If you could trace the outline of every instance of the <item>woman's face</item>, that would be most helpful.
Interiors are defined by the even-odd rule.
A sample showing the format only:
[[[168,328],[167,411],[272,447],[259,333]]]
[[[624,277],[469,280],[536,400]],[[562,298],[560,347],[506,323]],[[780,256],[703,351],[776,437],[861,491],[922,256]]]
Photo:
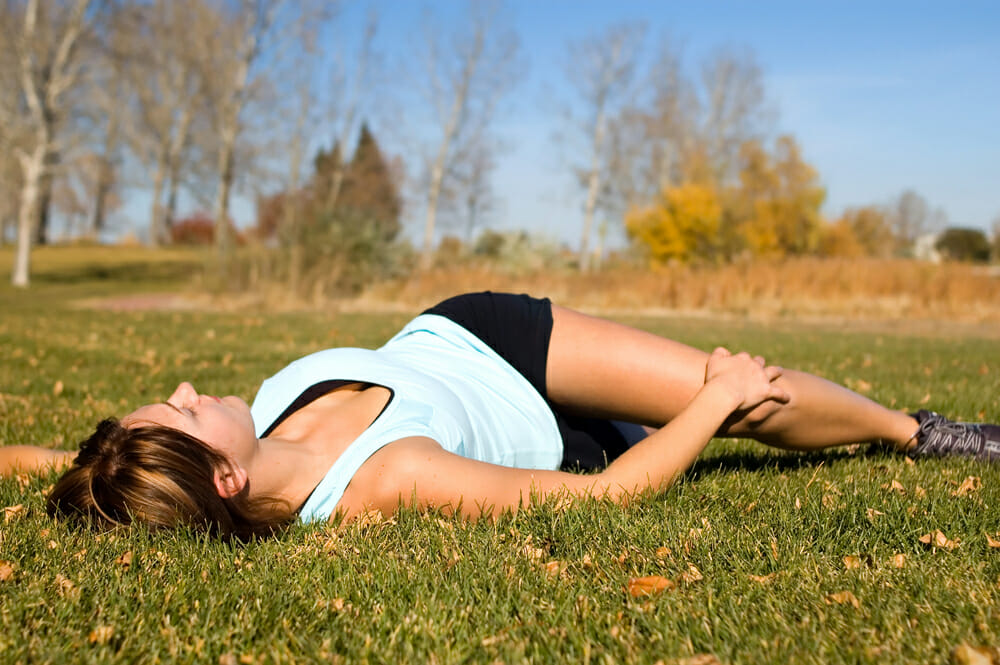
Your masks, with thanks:
[[[122,421],[126,427],[137,426],[146,423],[164,425],[184,432],[199,439],[237,464],[246,465],[256,449],[258,441],[249,407],[243,400],[235,396],[219,397],[199,394],[189,382],[182,382],[165,403],[143,406],[124,417]]]

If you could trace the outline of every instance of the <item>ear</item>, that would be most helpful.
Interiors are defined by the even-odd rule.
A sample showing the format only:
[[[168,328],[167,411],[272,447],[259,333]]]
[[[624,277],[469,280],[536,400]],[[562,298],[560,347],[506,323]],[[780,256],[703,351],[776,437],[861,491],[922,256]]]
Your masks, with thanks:
[[[238,466],[232,466],[222,470],[218,469],[214,471],[213,476],[214,485],[219,496],[225,499],[231,498],[243,491],[247,484],[247,474],[245,470]]]

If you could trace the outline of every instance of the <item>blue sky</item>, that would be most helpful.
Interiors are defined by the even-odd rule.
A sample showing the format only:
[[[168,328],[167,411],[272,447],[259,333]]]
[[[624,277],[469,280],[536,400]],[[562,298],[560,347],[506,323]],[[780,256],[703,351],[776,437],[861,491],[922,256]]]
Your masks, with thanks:
[[[696,2],[521,0],[508,4],[510,24],[519,35],[527,72],[511,92],[496,125],[505,144],[494,184],[500,203],[494,226],[541,231],[574,243],[581,223],[583,195],[567,177],[568,167],[552,139],[560,121],[553,102],[567,97],[564,70],[568,43],[596,33],[611,24],[639,21],[647,23],[646,52],[651,57],[657,40],[666,35],[682,44],[686,63],[694,67],[716,48],[750,47],[762,68],[768,99],[777,112],[776,132],[795,135],[808,161],[817,168],[828,193],[825,213],[833,217],[849,206],[886,203],[906,188],[914,188],[933,206],[943,208],[952,224],[987,228],[1000,214],[1000,181],[996,166],[1000,153],[1000,2]],[[373,3],[380,17],[379,44],[390,63],[405,60],[419,37],[416,29],[425,10],[454,27],[463,16],[464,3],[450,0],[427,4],[397,0]],[[368,4],[347,4],[341,26],[362,15]],[[420,210],[410,210],[415,220],[422,219]]]

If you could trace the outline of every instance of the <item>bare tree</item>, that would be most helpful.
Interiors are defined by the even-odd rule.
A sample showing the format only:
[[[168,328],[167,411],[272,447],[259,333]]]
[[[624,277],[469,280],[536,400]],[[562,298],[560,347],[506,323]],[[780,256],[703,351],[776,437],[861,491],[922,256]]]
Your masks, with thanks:
[[[353,77],[347,77],[345,69],[337,58],[337,65],[332,68],[331,89],[342,92],[335,101],[331,109],[331,115],[334,123],[339,124],[340,130],[335,142],[341,151],[334,165],[327,194],[326,208],[331,211],[335,209],[343,184],[345,173],[346,160],[342,152],[349,143],[355,128],[356,120],[369,79],[374,37],[377,31],[377,18],[375,12],[370,12],[367,18],[361,45],[358,53]]]
[[[432,262],[437,217],[448,174],[457,171],[457,160],[460,156],[473,154],[470,145],[484,137],[493,117],[497,103],[510,86],[516,71],[518,43],[514,33],[500,24],[502,13],[499,3],[485,3],[472,4],[469,21],[450,42],[450,47],[444,53],[439,48],[447,41],[436,31],[428,29],[425,40],[426,94],[433,113],[433,122],[437,140],[428,157],[426,167],[426,209],[420,268],[428,269]]]
[[[896,240],[896,250],[905,253],[910,252],[919,237],[931,232],[940,230],[947,226],[947,216],[942,209],[932,210],[926,199],[922,195],[911,189],[906,189],[889,206],[888,219]]]
[[[92,8],[90,0],[67,2],[28,0],[24,7],[17,3],[9,3],[2,8],[2,33],[14,59],[20,88],[17,93],[24,113],[2,119],[3,123],[22,127],[20,134],[23,143],[15,149],[23,179],[19,206],[17,250],[12,273],[12,284],[25,288],[29,283],[32,236],[38,214],[45,178],[51,176],[54,158],[61,150],[58,133],[60,123],[67,114],[71,93],[84,79],[85,50],[83,46],[97,12]]]
[[[701,120],[698,133],[707,167],[718,184],[725,184],[735,178],[740,146],[748,140],[763,140],[771,124],[772,115],[767,106],[761,70],[751,50],[745,49],[740,51],[719,50],[702,67],[702,101]]]
[[[210,110],[213,131],[216,137],[215,166],[217,181],[213,213],[220,268],[226,265],[232,242],[229,215],[230,196],[236,176],[236,154],[244,120],[243,116],[251,100],[257,81],[251,76],[267,44],[266,40],[273,28],[284,0],[242,0],[235,6],[229,6],[220,0],[217,28],[219,37],[215,48],[204,62],[203,74]]]
[[[203,0],[157,0],[147,5],[134,5],[119,14],[112,29],[115,40],[114,55],[122,65],[122,72],[131,93],[131,113],[125,129],[131,150],[151,173],[152,190],[148,241],[154,245],[169,241],[169,229],[176,214],[178,190],[181,184],[181,173],[193,147],[192,128],[205,110],[203,90],[203,60],[206,56],[206,45],[213,43],[213,21],[216,17]]]
[[[579,262],[581,271],[589,271],[592,257],[590,249],[593,221],[599,206],[599,195],[607,187],[609,155],[608,129],[609,119],[629,97],[645,28],[640,25],[617,25],[571,45],[567,73],[581,103],[577,105],[585,116],[576,116],[575,123],[586,138],[586,165],[577,169],[581,183],[586,191],[583,226],[581,236]]]

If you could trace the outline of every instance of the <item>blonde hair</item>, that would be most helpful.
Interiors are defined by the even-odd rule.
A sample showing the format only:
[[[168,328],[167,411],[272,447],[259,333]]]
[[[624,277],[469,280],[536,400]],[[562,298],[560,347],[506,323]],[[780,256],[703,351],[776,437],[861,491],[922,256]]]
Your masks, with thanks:
[[[242,540],[271,535],[286,528],[295,516],[287,502],[268,497],[249,498],[249,483],[242,492],[231,498],[220,498],[214,483],[214,472],[229,467],[228,459],[198,439],[178,430],[160,425],[125,427],[115,419],[106,419],[98,424],[95,433],[82,443],[72,466],[58,481],[48,497],[47,512],[52,516],[60,515],[82,519],[100,530],[140,522],[152,528],[194,527],[224,539],[237,538]]]

